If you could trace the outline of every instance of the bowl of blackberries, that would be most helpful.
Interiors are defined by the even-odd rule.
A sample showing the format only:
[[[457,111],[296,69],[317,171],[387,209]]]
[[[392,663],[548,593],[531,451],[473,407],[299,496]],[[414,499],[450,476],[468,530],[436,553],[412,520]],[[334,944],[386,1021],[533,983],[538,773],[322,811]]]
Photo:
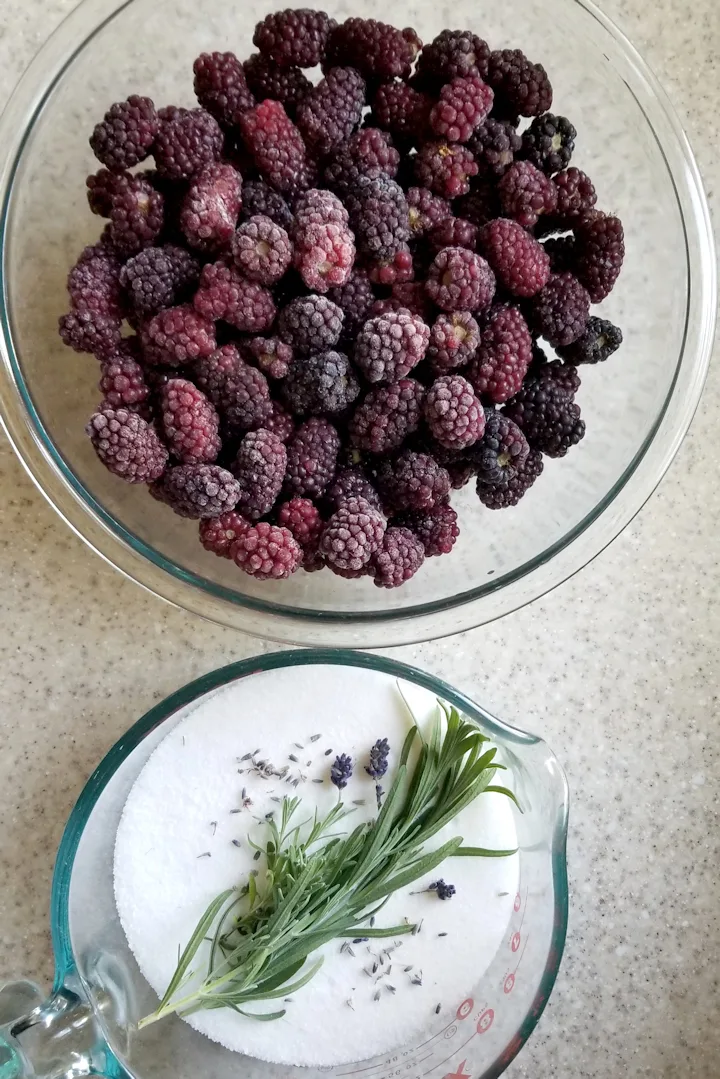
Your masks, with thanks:
[[[693,416],[707,367],[715,311],[714,257],[704,196],[690,149],[669,103],[631,44],[591,3],[579,2],[383,6],[379,2],[281,10],[262,3],[84,0],[54,35],[23,78],[2,121],[2,409],[7,432],[32,476],[68,523],[105,558],[153,592],[189,610],[260,635],[296,643],[391,644],[448,634],[502,616],[567,578],[601,550],[637,512],[667,468]]]

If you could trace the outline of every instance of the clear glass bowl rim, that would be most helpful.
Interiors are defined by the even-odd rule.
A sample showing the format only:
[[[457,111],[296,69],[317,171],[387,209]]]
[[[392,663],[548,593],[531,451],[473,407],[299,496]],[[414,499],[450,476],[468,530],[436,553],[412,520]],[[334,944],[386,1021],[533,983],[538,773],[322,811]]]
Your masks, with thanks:
[[[161,725],[172,715],[205,694],[246,676],[287,667],[322,665],[351,666],[375,671],[413,682],[453,705],[473,719],[492,736],[522,747],[543,746],[557,783],[559,795],[551,842],[551,864],[554,900],[553,930],[544,969],[537,992],[521,1024],[509,1043],[511,1051],[506,1050],[478,1079],[497,1079],[523,1047],[537,1024],[551,994],[560,968],[567,934],[569,903],[566,853],[569,810],[569,789],[563,769],[542,739],[504,723],[453,687],[438,678],[401,662],[360,652],[337,649],[305,649],[272,653],[235,662],[203,675],[177,690],[147,712],[112,747],[89,778],[69,816],[58,850],[53,876],[51,896],[51,930],[55,967],[53,992],[59,992],[76,973],[69,922],[69,894],[74,861],[84,828],[105,787],[120,766],[147,735]],[[128,1073],[110,1051],[105,1073],[110,1076],[128,1079]]]
[[[219,623],[286,644],[384,647],[441,637],[484,624],[521,607],[566,580],[600,553],[625,527],[650,496],[674,458],[699,402],[712,350],[717,304],[716,263],[709,211],[693,154],[676,114],[655,77],[625,36],[590,0],[558,0],[583,11],[598,23],[653,96],[653,116],[644,113],[663,153],[675,191],[685,232],[688,293],[683,344],[665,403],[642,446],[613,486],[586,517],[553,544],[515,570],[466,592],[406,608],[381,611],[329,611],[287,607],[237,593],[180,567],[130,532],[104,509],[64,461],[37,413],[11,337],[6,267],[8,226],[14,179],[24,148],[38,116],[57,83],[77,55],[107,23],[137,0],[84,0],[60,24],[23,75],[0,119],[0,146],[7,147],[0,164],[0,409],[4,428],[23,466],[47,500],[78,536],[120,572],[167,601]],[[663,144],[658,127],[671,142]]]

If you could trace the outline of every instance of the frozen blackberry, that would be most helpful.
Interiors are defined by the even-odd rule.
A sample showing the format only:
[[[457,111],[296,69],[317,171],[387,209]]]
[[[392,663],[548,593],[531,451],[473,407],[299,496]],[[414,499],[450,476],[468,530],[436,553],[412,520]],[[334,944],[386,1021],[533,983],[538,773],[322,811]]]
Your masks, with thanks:
[[[271,580],[285,579],[298,569],[302,561],[302,549],[288,529],[260,521],[257,525],[248,527],[236,540],[230,548],[231,557],[238,567],[258,580]]]
[[[422,320],[403,310],[372,318],[366,322],[357,338],[354,354],[354,361],[369,382],[394,382],[405,377],[424,357],[429,343],[430,330]]]
[[[322,496],[335,474],[337,457],[340,449],[340,439],[335,428],[324,418],[312,417],[296,430],[288,445],[288,465],[286,474],[285,485],[289,494],[318,498]]]
[[[360,391],[360,386],[346,355],[332,350],[297,358],[282,385],[283,401],[293,414],[302,417],[310,415],[324,415],[334,416],[343,413],[356,399]]]
[[[425,551],[421,540],[408,528],[392,526],[385,533],[381,547],[373,556],[371,562],[371,571],[376,587],[393,588],[403,585],[416,573],[425,560]]]
[[[151,488],[151,493],[159,501],[167,505],[179,516],[195,520],[217,517],[234,508],[240,493],[239,484],[229,471],[215,464],[201,463],[190,463],[169,468],[158,483]]]
[[[378,470],[377,477],[378,488],[385,508],[392,514],[408,510],[425,510],[445,502],[449,493],[450,485],[448,472],[430,455],[406,450],[394,461],[383,460]]]
[[[90,140],[90,145],[96,157],[110,170],[117,173],[131,168],[149,156],[158,131],[159,121],[153,102],[148,98],[134,95],[123,102],[113,104],[106,114],[102,122],[96,126]]]
[[[221,445],[219,434],[219,417],[211,402],[193,383],[181,378],[173,378],[165,384],[160,394],[160,421],[165,442],[174,458],[183,463],[212,462],[217,458]]]
[[[588,320],[583,334],[568,346],[557,348],[558,355],[568,363],[575,365],[580,364],[595,364],[606,360],[615,353],[622,343],[623,337],[622,330],[609,321],[591,315]]]
[[[592,303],[599,303],[610,293],[621,270],[625,251],[623,225],[617,217],[596,213],[592,213],[580,219],[574,228],[577,246],[577,276],[588,291]]]
[[[253,42],[261,53],[280,68],[295,66],[302,68],[310,68],[320,64],[325,55],[328,35],[338,24],[324,12],[307,9],[287,9],[269,14],[256,25]]]
[[[339,509],[331,516],[322,533],[319,551],[331,569],[356,571],[361,569],[367,564],[374,553],[380,549],[386,529],[386,521],[382,513],[363,498],[352,498],[343,502]]]
[[[557,190],[552,180],[528,161],[515,161],[507,170],[499,181],[498,190],[503,211],[508,216],[513,218],[525,228],[532,228],[542,214],[552,215],[557,206]]]
[[[589,177],[579,169],[572,167],[554,176],[554,182],[557,192],[557,199],[556,216],[562,222],[572,223],[573,219],[577,218],[593,208],[597,198],[594,186]]]
[[[411,87],[406,82],[386,82],[379,87],[374,97],[372,115],[378,126],[389,131],[403,143],[418,146],[428,137],[430,130],[430,115],[434,102],[432,97]]]
[[[567,168],[573,152],[577,133],[575,128],[567,118],[548,113],[535,117],[522,136],[522,157],[530,162],[549,176]]]
[[[325,296],[309,295],[296,298],[281,311],[278,320],[278,333],[282,340],[292,346],[293,350],[301,354],[317,353],[330,349],[338,343],[341,334],[344,316],[341,308]]]
[[[130,256],[153,244],[162,229],[164,220],[164,200],[162,195],[146,180],[139,176],[133,176],[130,180],[118,184],[111,201],[109,236],[113,246],[121,256]]]
[[[242,217],[245,221],[254,216],[260,215],[268,217],[281,227],[290,232],[294,223],[293,215],[287,203],[281,194],[270,187],[262,180],[252,180],[245,183],[243,188],[242,205]]]
[[[210,251],[228,246],[233,236],[242,204],[242,177],[231,165],[224,163],[213,163],[204,167],[194,179],[184,199],[180,215],[180,226],[189,244],[193,247],[203,251]]]
[[[486,176],[482,176],[473,182],[473,188],[470,193],[456,200],[454,206],[455,212],[460,216],[480,228],[501,214],[500,204],[496,186],[494,180]]]
[[[446,200],[434,194],[426,187],[410,187],[407,193],[407,199],[409,211],[409,223],[412,238],[418,238],[429,232],[435,227],[452,218],[452,208]]]
[[[201,274],[199,287],[193,301],[196,312],[210,321],[221,319],[242,332],[259,333],[269,328],[274,321],[276,310],[272,294],[268,289],[246,278],[233,266],[222,261],[205,265]]]
[[[382,172],[374,176],[362,176],[353,191],[347,194],[346,203],[350,216],[350,223],[356,237],[358,249],[366,258],[373,260],[390,260],[410,238],[409,209],[404,192],[398,184]]]
[[[538,451],[531,448],[524,462],[516,471],[514,476],[510,478],[504,486],[493,486],[478,482],[477,493],[481,502],[489,509],[501,509],[516,505],[542,472],[543,468],[543,455]]]
[[[278,524],[288,529],[303,549],[303,552],[314,552],[317,548],[324,525],[320,512],[313,502],[307,498],[296,497],[282,504],[279,508],[277,516]]]
[[[436,374],[445,374],[468,363],[476,353],[480,340],[480,333],[478,323],[468,311],[439,315],[431,327],[430,338],[427,355]]]
[[[415,274],[413,256],[408,244],[403,244],[391,258],[374,260],[368,260],[367,265],[368,275],[371,281],[375,284],[392,287],[412,282]]]
[[[283,443],[287,443],[296,428],[293,419],[280,403],[275,401],[270,401],[270,413],[263,421],[263,426],[266,430],[270,430],[278,436]]]
[[[343,468],[338,474],[326,493],[326,500],[336,511],[350,499],[361,498],[368,502],[373,508],[380,510],[381,506],[379,495],[364,472],[359,466]]]
[[[249,521],[255,521],[269,513],[276,501],[283,484],[287,463],[287,452],[284,444],[276,434],[262,428],[245,434],[230,469],[241,487],[236,509]]]
[[[587,291],[574,275],[568,273],[552,275],[541,291],[533,298],[531,306],[531,324],[534,331],[556,347],[563,347],[571,344],[583,334],[589,317],[590,298]]]
[[[543,243],[543,247],[550,260],[550,266],[553,273],[575,272],[576,243],[573,235],[568,236],[552,237]]]
[[[453,199],[468,193],[470,189],[470,179],[478,174],[479,168],[471,151],[466,147],[457,143],[451,144],[441,141],[424,143],[415,159],[415,175],[419,184],[428,188],[436,194],[447,199]]]
[[[468,142],[468,146],[480,168],[480,173],[499,177],[503,175],[512,163],[521,148],[522,140],[514,126],[508,122],[489,117],[478,126]]]
[[[527,377],[521,390],[504,408],[505,415],[519,426],[532,447],[551,457],[562,457],[585,436],[585,425],[580,416],[580,409],[574,400],[574,388],[578,381],[573,379],[574,367],[564,368],[560,361],[553,361],[540,368],[536,374]]]
[[[67,288],[73,310],[80,312],[90,311],[120,316],[124,313],[124,300],[120,281],[121,263],[114,251],[101,244],[85,247],[76,263],[69,272],[67,280]]]
[[[222,131],[216,119],[205,109],[174,109],[160,110],[160,123],[153,150],[158,173],[172,180],[188,179],[198,172],[205,166],[217,160],[222,153],[223,143]]]
[[[292,260],[292,249],[287,232],[268,218],[261,215],[250,219],[239,226],[232,239],[232,254],[236,265],[247,278],[267,286],[272,286],[284,275]]]
[[[480,345],[467,370],[467,376],[477,393],[495,403],[503,403],[519,391],[532,360],[532,338],[526,322],[519,308],[505,305],[497,305],[489,312],[480,329]]]
[[[253,157],[258,168],[270,185],[282,193],[296,193],[310,186],[310,175],[305,146],[301,133],[289,118],[282,104],[268,98],[240,117],[240,128],[245,142]]]
[[[355,259],[356,251],[353,234],[347,226],[330,222],[325,224],[312,224],[298,227],[294,234],[294,264],[306,286],[313,290],[324,293],[330,288],[344,285],[350,277]]]
[[[358,266],[354,267],[348,280],[343,286],[331,289],[327,292],[327,298],[340,308],[343,317],[340,338],[341,343],[353,343],[361,327],[370,316],[370,312],[375,299],[374,293],[366,271]]]
[[[338,147],[350,136],[360,123],[365,102],[366,90],[365,81],[353,67],[335,67],[330,69],[324,79],[305,96],[297,111],[297,124],[306,142],[316,153],[325,156]]]
[[[86,178],[87,195],[88,203],[92,212],[102,217],[109,218],[112,207],[112,199],[118,188],[131,179],[131,175],[127,172],[114,173],[104,168],[95,173],[90,175]]]
[[[545,70],[541,65],[530,62],[520,49],[505,49],[491,52],[488,61],[487,80],[504,104],[512,111],[524,116],[534,116],[547,111],[552,103],[552,88]]]
[[[480,77],[456,77],[442,87],[438,103],[433,108],[430,115],[430,124],[436,136],[451,142],[467,142],[475,130],[486,118],[492,106],[494,95],[492,90]]]
[[[211,354],[216,347],[215,328],[212,322],[201,315],[188,304],[161,310],[141,327],[140,335],[143,354],[146,362],[155,365],[180,366]]]
[[[86,352],[91,353],[101,360],[109,358],[116,349],[121,337],[121,320],[115,313],[88,309],[73,309],[59,319],[59,334],[65,345],[78,352]]]
[[[338,196],[329,190],[312,188],[302,193],[295,201],[295,224],[294,233],[313,225],[334,224],[340,226],[346,226],[349,221],[349,213]]]
[[[243,360],[236,345],[228,343],[197,362],[194,369],[197,385],[208,397],[220,414],[224,426],[232,434],[253,430],[267,425],[273,412],[267,379],[262,373]]]
[[[107,469],[129,483],[147,483],[157,480],[164,472],[168,459],[168,453],[154,429],[136,413],[123,408],[117,409],[106,408],[94,414],[91,418],[86,429],[98,456]]]
[[[415,31],[401,30],[375,20],[353,17],[333,29],[328,38],[324,67],[346,65],[355,68],[366,77],[385,82],[395,77],[406,78],[418,52],[420,43]]]
[[[238,513],[234,511],[228,511],[216,517],[201,519],[199,526],[199,536],[202,546],[209,552],[213,553],[219,557],[230,558],[230,550],[232,545],[249,526],[249,522]]]
[[[267,338],[255,337],[248,342],[249,350],[260,370],[269,377],[273,379],[282,379],[286,377],[293,359],[293,349],[276,337]]]
[[[440,445],[453,450],[464,450],[478,441],[482,436],[485,426],[485,416],[482,406],[476,397],[471,384],[459,374],[440,376],[429,388],[425,397],[423,408],[425,420],[432,435]]]
[[[486,77],[490,50],[486,42],[470,31],[458,31],[445,29],[429,44],[425,45],[418,59],[418,75],[422,83],[438,89],[458,77]]]
[[[472,251],[476,249],[478,233],[478,229],[476,225],[460,217],[449,217],[432,228],[428,237],[431,250],[435,255],[444,248],[455,247],[461,247]]]
[[[365,127],[351,136],[345,146],[352,160],[361,165],[366,171],[376,168],[380,169],[392,179],[396,176],[400,159],[400,154],[394,146],[390,134],[375,127]]]
[[[171,245],[160,247],[148,247],[126,262],[120,273],[120,282],[129,298],[134,311],[143,318],[152,315],[164,308],[171,307],[183,301],[190,295],[197,283],[200,272],[199,262],[185,249]]]
[[[349,425],[349,434],[351,443],[361,449],[374,454],[385,454],[401,447],[408,436],[418,429],[421,419],[424,388],[419,382],[409,378],[400,380],[387,386],[380,386],[370,391],[356,410]]]
[[[279,67],[260,52],[250,56],[243,66],[248,85],[257,100],[261,101],[270,98],[281,102],[289,116],[294,117],[297,107],[312,89],[312,84],[298,66]]]
[[[448,312],[483,310],[489,306],[494,295],[496,286],[494,274],[485,259],[475,253],[460,247],[448,247],[440,251],[436,256],[429,270],[425,286],[428,296],[439,307]]]
[[[429,510],[404,513],[395,518],[398,524],[411,530],[422,543],[426,557],[436,557],[450,553],[459,535],[460,530],[457,524],[457,512],[449,505],[439,505]]]
[[[246,75],[242,64],[232,52],[202,53],[194,62],[194,88],[198,103],[226,129],[237,125],[241,114],[255,105],[255,100],[246,80]]]
[[[525,464],[529,451],[527,439],[520,428],[503,413],[489,410],[486,415],[485,431],[483,437],[473,448],[470,457],[476,468],[478,493],[483,488],[498,490],[508,486]]]
[[[136,358],[138,351],[131,343],[135,338],[126,338],[119,345],[115,354],[101,364],[101,375],[99,387],[104,399],[111,408],[130,408],[141,404],[147,400],[150,391],[145,379],[143,370]]]
[[[550,275],[549,257],[539,243],[517,222],[506,219],[496,219],[481,229],[479,245],[502,285],[514,295],[524,297],[533,296],[543,288]]]
[[[434,310],[432,305],[428,298],[422,281],[402,283],[398,282],[392,285],[391,301],[395,305],[394,310],[405,308],[412,314],[420,318],[428,324],[432,321]],[[373,311],[373,314],[379,314],[381,311]]]

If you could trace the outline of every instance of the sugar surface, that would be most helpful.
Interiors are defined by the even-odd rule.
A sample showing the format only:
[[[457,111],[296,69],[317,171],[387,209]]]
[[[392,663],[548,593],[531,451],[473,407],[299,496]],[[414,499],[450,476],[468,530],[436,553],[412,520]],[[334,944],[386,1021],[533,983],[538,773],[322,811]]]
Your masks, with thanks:
[[[374,815],[374,785],[364,770],[368,750],[377,738],[389,738],[391,771],[410,722],[394,680],[380,673],[327,665],[255,674],[207,698],[157,746],[130,792],[117,833],[114,870],[116,904],[128,942],[148,983],[161,995],[175,970],[179,945],[184,945],[207,904],[222,890],[245,880],[251,869],[260,867],[246,841],[249,827],[260,838],[264,830],[255,820],[278,807],[271,799],[299,793],[305,806],[327,811],[338,797],[328,778],[334,755],[346,751],[356,760],[355,775],[343,794],[346,805],[362,799],[352,823]],[[187,1020],[199,1031],[228,1048],[276,1063],[323,1066],[358,1061],[410,1043],[439,1020],[434,1009],[449,1015],[476,984],[495,955],[507,927],[518,878],[517,858],[503,859],[454,859],[391,899],[376,920],[379,926],[423,919],[419,935],[397,938],[403,942],[381,965],[378,954],[393,941],[375,940],[350,946],[354,955],[340,951],[340,941],[325,946],[322,970],[286,1006],[286,1017],[270,1023],[255,1022],[226,1009],[196,1013]],[[492,793],[481,796],[433,841],[439,845],[458,833],[469,844],[507,849],[517,845],[510,801]],[[237,759],[256,749],[279,768],[288,763],[291,777],[306,776],[295,789],[283,781],[257,778]],[[403,689],[421,723],[430,717],[436,700],[421,688],[403,682]],[[457,895],[442,902],[431,891],[417,894],[439,875],[456,885]],[[253,804],[238,814],[243,787]],[[254,1008],[271,1012],[279,1006],[274,1001]],[[422,985],[411,982],[421,970]]]

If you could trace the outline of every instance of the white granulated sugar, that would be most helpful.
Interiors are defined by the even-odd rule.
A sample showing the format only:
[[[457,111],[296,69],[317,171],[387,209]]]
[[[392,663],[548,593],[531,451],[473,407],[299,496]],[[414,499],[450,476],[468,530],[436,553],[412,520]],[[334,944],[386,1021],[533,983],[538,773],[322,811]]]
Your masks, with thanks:
[[[351,819],[353,824],[374,814],[374,784],[364,771],[369,749],[378,738],[387,737],[392,749],[386,787],[411,720],[392,677],[351,667],[309,666],[258,673],[206,698],[157,746],[130,792],[117,834],[114,870],[117,909],[130,946],[149,985],[162,995],[174,971],[178,955],[207,905],[222,890],[245,881],[251,868],[261,868],[246,840],[248,828],[262,841],[264,828],[253,819],[278,808],[271,798],[299,793],[305,809],[329,810],[338,795],[328,778],[334,755],[348,752],[356,762],[355,775],[342,795],[346,805],[365,798]],[[497,952],[510,917],[518,878],[517,856],[504,859],[451,858],[426,878],[393,896],[377,917],[377,926],[423,921],[420,934],[403,936],[397,950],[387,938],[351,945],[354,956],[340,950],[340,940],[324,947],[324,965],[311,982],[293,995],[284,1018],[263,1024],[226,1009],[196,1012],[187,1022],[227,1048],[264,1060],[284,1064],[325,1066],[358,1061],[411,1043],[439,1021],[434,1009],[449,1015],[478,982]],[[483,794],[432,841],[438,845],[461,834],[466,844],[511,850],[516,844],[512,805],[503,795]],[[278,768],[288,763],[291,776],[306,776],[295,789],[284,782],[238,773],[238,758],[257,749]],[[403,682],[403,689],[422,727],[435,709],[435,699],[425,691]],[[445,902],[423,889],[439,876],[456,885],[457,895]],[[277,1011],[277,1001],[254,1004],[255,1011]],[[254,804],[238,814],[243,787]],[[376,958],[384,947],[392,950],[382,965]],[[411,983],[421,970],[422,985]],[[377,975],[366,974],[377,961]]]

